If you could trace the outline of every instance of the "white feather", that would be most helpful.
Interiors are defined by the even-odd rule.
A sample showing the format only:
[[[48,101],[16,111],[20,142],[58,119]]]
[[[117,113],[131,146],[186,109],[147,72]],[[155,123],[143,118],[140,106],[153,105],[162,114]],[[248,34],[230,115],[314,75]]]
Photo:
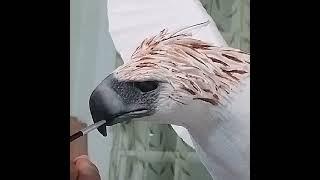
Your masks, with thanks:
[[[241,91],[234,95],[232,102],[225,107],[221,108],[214,108],[210,109],[209,113],[204,113],[198,121],[200,121],[190,125],[189,131],[191,132],[191,138],[196,150],[201,155],[199,156],[211,175],[216,180],[250,180],[250,78],[247,78],[242,84]]]
[[[190,134],[187,129],[182,126],[172,125],[171,125],[172,127],[180,138],[187,144],[194,149],[195,149],[195,147],[191,138]]]

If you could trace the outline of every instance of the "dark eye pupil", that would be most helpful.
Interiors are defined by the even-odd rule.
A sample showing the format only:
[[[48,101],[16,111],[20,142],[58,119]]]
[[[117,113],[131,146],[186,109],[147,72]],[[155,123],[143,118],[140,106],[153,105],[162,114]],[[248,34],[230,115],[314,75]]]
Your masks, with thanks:
[[[141,90],[143,92],[148,92],[154,90],[158,87],[158,82],[154,81],[146,81],[142,82],[134,82],[134,86]]]

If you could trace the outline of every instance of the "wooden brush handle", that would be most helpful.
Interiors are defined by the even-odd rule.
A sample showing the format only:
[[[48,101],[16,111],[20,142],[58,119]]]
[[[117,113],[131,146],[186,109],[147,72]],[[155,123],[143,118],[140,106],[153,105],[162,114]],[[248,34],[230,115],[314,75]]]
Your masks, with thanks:
[[[80,131],[70,136],[70,142],[71,142],[80,137],[83,136],[83,133]]]

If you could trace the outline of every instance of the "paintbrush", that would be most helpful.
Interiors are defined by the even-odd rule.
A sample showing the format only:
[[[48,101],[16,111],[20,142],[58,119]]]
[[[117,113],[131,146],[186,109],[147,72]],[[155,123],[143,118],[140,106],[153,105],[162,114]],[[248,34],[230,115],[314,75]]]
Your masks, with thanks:
[[[102,120],[89,126],[81,130],[70,136],[70,142],[74,141],[75,139],[79,139],[78,138],[87,134],[93,130],[94,130],[101,126],[105,124],[107,122],[104,120]]]

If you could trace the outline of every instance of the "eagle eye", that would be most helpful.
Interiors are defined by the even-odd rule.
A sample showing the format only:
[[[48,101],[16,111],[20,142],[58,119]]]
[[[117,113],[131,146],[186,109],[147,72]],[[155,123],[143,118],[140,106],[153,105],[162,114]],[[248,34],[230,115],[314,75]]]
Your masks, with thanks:
[[[157,81],[145,81],[141,82],[134,82],[134,86],[140,90],[140,91],[145,92],[149,92],[154,90],[157,89],[157,88],[159,84]]]

